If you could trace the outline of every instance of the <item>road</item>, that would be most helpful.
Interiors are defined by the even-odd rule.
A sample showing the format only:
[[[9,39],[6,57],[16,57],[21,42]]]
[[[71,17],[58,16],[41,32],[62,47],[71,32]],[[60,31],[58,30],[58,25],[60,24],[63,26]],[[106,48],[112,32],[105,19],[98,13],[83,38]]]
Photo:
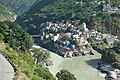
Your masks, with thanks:
[[[12,80],[14,77],[14,73],[15,75],[14,70],[10,63],[0,54],[0,80]]]

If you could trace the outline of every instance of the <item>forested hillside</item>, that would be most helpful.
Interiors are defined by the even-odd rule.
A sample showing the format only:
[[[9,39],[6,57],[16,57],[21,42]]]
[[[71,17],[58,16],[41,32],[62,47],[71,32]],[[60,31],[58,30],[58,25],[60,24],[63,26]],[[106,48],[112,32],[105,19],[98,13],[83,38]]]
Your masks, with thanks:
[[[111,11],[112,10],[104,11],[104,5],[108,4],[113,8],[117,8],[117,10],[120,6],[120,1],[118,0],[114,0],[116,1],[111,0],[111,2],[107,1],[91,0],[90,1],[84,0],[51,0],[43,0],[39,2],[38,2],[32,6],[30,10],[24,14],[19,17],[18,18],[16,21],[17,22],[21,25],[25,27],[22,27],[27,30],[30,34],[36,34],[40,33],[39,30],[41,29],[40,27],[40,23],[48,21],[52,21],[52,22],[64,20],[66,21],[69,20],[80,20],[81,23],[86,22],[88,28],[94,28],[103,33],[110,33],[110,32],[116,35],[120,33],[120,14],[119,10]],[[34,33],[30,31],[32,30],[39,31],[37,32],[39,33]]]
[[[20,15],[28,10],[29,10],[29,9],[33,4],[36,0],[0,0],[0,4],[1,3],[7,7],[18,15]]]
[[[23,30],[21,28],[18,24],[7,21],[3,22],[0,22],[0,35],[4,36],[3,37],[3,41],[6,43],[9,43],[10,47],[11,47],[15,50],[27,51],[28,50],[32,47],[33,43],[32,37],[27,33]]]
[[[0,21],[4,21],[9,20],[10,21],[14,21],[16,18],[15,14],[3,5],[1,3],[0,5]]]
[[[33,44],[33,41],[31,36],[16,23],[8,21],[2,21],[4,22],[0,22],[0,53],[2,53],[6,58],[11,63],[14,68],[15,72],[15,76],[14,80],[29,80],[27,79],[34,80],[55,80],[55,79],[51,73],[50,73],[48,69],[42,66],[46,59],[48,59],[50,57],[49,52],[46,51],[42,49],[38,49],[32,48]],[[37,60],[37,63],[35,63],[35,60]]]

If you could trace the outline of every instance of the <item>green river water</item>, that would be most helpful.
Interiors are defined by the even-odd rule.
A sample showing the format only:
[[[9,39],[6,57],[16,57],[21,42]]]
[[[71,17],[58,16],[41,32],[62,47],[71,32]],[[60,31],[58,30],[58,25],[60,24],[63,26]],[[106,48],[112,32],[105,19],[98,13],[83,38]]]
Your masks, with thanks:
[[[100,73],[96,68],[97,64],[100,59],[101,55],[100,54],[90,55],[83,56],[70,58],[61,58],[63,57],[56,55],[58,54],[52,53],[51,54],[51,60],[52,60],[54,65],[50,66],[49,69],[51,73],[55,76],[56,73],[62,69],[66,69],[72,73],[74,74],[77,79],[78,80],[104,80],[104,78],[99,76],[99,72]]]
[[[48,67],[51,73],[55,76],[56,73],[63,69],[67,69],[69,71],[74,74],[77,79],[78,80],[104,80],[104,77],[99,77],[101,76],[105,76],[105,75],[100,73],[96,68],[97,64],[99,61],[101,57],[101,54],[96,53],[95,55],[89,55],[76,57],[70,58],[64,58],[56,54],[51,52],[50,56],[52,57],[50,58],[53,62],[53,65],[49,67]],[[34,45],[33,47],[37,48],[41,48],[40,46]]]

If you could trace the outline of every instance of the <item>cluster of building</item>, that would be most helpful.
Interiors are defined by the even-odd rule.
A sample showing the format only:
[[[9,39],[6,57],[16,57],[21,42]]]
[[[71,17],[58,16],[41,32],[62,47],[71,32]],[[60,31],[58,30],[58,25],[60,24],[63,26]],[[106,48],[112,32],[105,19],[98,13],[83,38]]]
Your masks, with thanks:
[[[106,12],[110,11],[108,12],[113,11],[118,11],[120,9],[117,7],[111,7],[111,5],[109,4],[104,4],[103,7],[103,11],[108,11]]]
[[[94,54],[92,51],[93,50],[91,46],[90,47],[90,42],[87,40],[91,38],[95,40],[102,40],[106,39],[107,42],[109,46],[113,43],[116,38],[117,37],[113,38],[114,36],[109,35],[107,34],[103,34],[93,29],[89,30],[86,25],[86,23],[83,23],[82,26],[78,26],[80,25],[80,21],[78,20],[75,21],[68,21],[64,22],[64,21],[54,23],[50,22],[42,23],[41,26],[45,28],[42,34],[41,35],[41,40],[45,41],[46,40],[50,39],[54,41],[54,42],[57,46],[57,48],[56,52],[65,57],[80,56],[78,55]],[[82,27],[82,29],[78,28],[81,27]]]
[[[109,0],[108,1],[107,5],[105,1],[104,0],[103,7],[103,11],[108,12],[112,12],[119,11],[119,8],[116,6],[111,6],[111,1]]]
[[[103,11],[106,12],[114,12],[119,10],[120,9],[116,6],[111,6],[111,1],[109,0],[103,0],[99,1],[101,0],[97,0],[95,1],[89,1],[89,4],[91,4],[91,6],[96,4],[100,5],[101,3],[103,6]],[[79,1],[81,2],[76,2],[76,4],[81,4],[85,1]]]

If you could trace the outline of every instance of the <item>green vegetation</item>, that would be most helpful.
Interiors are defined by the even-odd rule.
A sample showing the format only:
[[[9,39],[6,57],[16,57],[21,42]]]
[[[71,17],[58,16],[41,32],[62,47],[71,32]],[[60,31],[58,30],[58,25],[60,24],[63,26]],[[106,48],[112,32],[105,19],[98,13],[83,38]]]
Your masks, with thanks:
[[[119,18],[120,12],[118,11],[114,12],[116,13],[110,12],[103,12],[103,5],[102,1],[99,5],[99,0],[93,0],[89,1],[83,0],[64,0],[43,0],[39,1],[31,7],[31,9],[27,12],[18,18],[16,21],[17,22],[22,26],[24,26],[23,28],[27,30],[30,34],[40,34],[43,27],[40,26],[40,23],[48,21],[54,21],[52,22],[64,20],[66,21],[69,20],[75,21],[73,20],[80,20],[81,23],[86,22],[88,28],[94,28],[99,31],[103,33],[107,33],[111,32],[112,34],[119,35],[120,33],[120,22]],[[116,5],[120,2],[117,0],[115,2],[112,0],[111,1],[111,6],[114,7],[119,7],[119,5]],[[109,3],[107,2],[107,0],[105,4]]]
[[[109,10],[105,12],[103,10],[104,8],[102,7],[106,4],[109,4],[109,0],[105,0],[105,4],[103,1],[95,0],[89,0],[91,1],[85,0],[46,0],[43,0],[39,1],[35,4],[32,6],[30,10],[19,17],[16,21],[17,22],[21,25],[25,27],[22,28],[26,30],[31,34],[40,34],[44,31],[44,27],[43,27],[39,24],[48,21],[54,22],[58,21],[62,21],[62,20],[66,21],[70,20],[72,21],[76,20],[80,20],[80,24],[81,23],[85,22],[87,26],[89,29],[93,28],[98,31],[102,33],[110,33],[114,35],[118,35],[119,37],[120,31],[120,11],[109,11]],[[90,39],[89,38],[89,42],[91,42],[93,47],[100,51],[102,54],[102,59],[103,61],[111,64],[115,66],[116,67],[120,68],[119,65],[120,67],[119,53],[120,49],[118,43],[115,44],[113,48],[108,48],[110,47],[106,45],[104,41],[95,42],[94,40]],[[112,8],[117,7],[119,8],[120,6],[120,1],[116,0],[110,0],[110,3]],[[50,47],[52,45],[52,41],[48,40],[46,41],[40,42],[47,45],[47,43],[51,43]]]
[[[56,74],[56,76],[58,79],[59,80],[77,80],[74,76],[74,75],[69,72],[70,71],[64,70],[62,70]]]
[[[36,0],[1,0],[0,3],[1,3],[7,7],[18,15],[20,15],[28,10],[29,10],[29,8],[33,5]]]
[[[95,28],[99,31],[103,33],[107,33],[105,32],[111,33],[115,35],[119,35],[120,33],[120,22],[119,18],[120,12],[115,12],[117,13],[99,13],[96,17],[92,17],[92,19],[90,20],[94,21],[95,25]],[[96,19],[95,20],[95,18],[96,18]]]
[[[120,54],[120,41],[116,42],[114,44],[113,50],[114,49],[117,54]]]
[[[7,21],[5,20],[14,21],[15,19],[14,18],[15,14],[7,8],[1,4],[0,5],[0,21]]]
[[[114,47],[112,48],[107,48],[103,50],[102,56],[102,60],[106,63],[112,64],[113,66],[119,69],[120,69],[120,48],[119,44],[120,46],[120,41],[118,41],[114,43]]]
[[[38,44],[39,42],[39,46],[40,44],[42,48],[43,47],[52,51],[54,51],[55,47],[55,43],[53,39],[49,38],[45,40],[39,40]]]
[[[0,33],[0,41],[2,44],[3,38],[4,36]]]
[[[30,35],[27,33],[22,29],[21,28],[18,24],[8,21],[4,21],[6,22],[0,22],[0,53],[1,53],[6,56],[6,57],[13,66],[16,72],[16,78],[15,76],[14,80],[26,80],[28,78],[31,80],[55,80],[55,79],[52,74],[51,74],[47,68],[43,68],[43,63],[42,63],[44,60],[49,58],[50,56],[48,52],[44,50],[40,49],[31,48],[33,43],[33,41]],[[35,63],[35,60],[37,59],[39,63]]]
[[[18,79],[22,80],[26,80],[26,76],[27,77],[32,80],[55,80],[53,76],[49,71],[47,68],[43,68],[41,64],[35,64],[35,62],[33,58],[34,58],[31,54],[30,56],[31,52],[24,52],[20,53],[22,52],[17,52],[11,48],[10,48],[8,44],[0,43],[1,46],[2,44],[3,48],[4,49],[0,49],[0,53],[1,51],[7,58],[11,62],[15,69],[17,69],[16,74],[16,78],[15,76],[14,80],[20,80]],[[23,74],[27,75],[25,76],[21,75]]]
[[[43,62],[44,63],[46,59],[50,58],[50,53],[44,50],[40,49],[33,48],[31,51],[35,54],[33,56],[38,60],[36,62],[38,63]]]
[[[120,8],[120,1],[118,0],[111,0],[112,6],[119,6]]]
[[[92,39],[87,40],[90,42],[92,47],[99,52],[102,53],[103,50],[109,47],[108,46],[105,42],[106,41],[96,41]]]
[[[1,35],[5,36],[4,37],[3,40],[5,43],[9,43],[10,44],[10,48],[11,47],[14,49],[19,51],[19,50],[23,51],[27,51],[28,50],[32,47],[33,41],[31,36],[23,30],[21,28],[17,23],[14,23],[7,21],[3,22],[0,22],[0,31]]]
[[[0,1],[3,5],[0,4],[0,20],[6,22],[0,22],[0,52],[1,52],[7,57],[14,67],[16,69],[17,69],[15,80],[20,79],[18,78],[26,79],[26,77],[28,77],[32,80],[55,80],[55,79],[48,69],[42,66],[46,59],[50,58],[50,53],[44,50],[40,49],[31,48],[33,44],[33,41],[31,36],[26,32],[23,29],[27,30],[30,34],[40,34],[45,31],[45,27],[41,26],[41,23],[48,21],[52,21],[52,22],[65,20],[66,21],[70,20],[71,21],[80,20],[80,23],[81,23],[85,22],[87,26],[89,29],[93,28],[98,31],[104,33],[111,33],[115,35],[119,35],[120,33],[120,11],[110,12],[104,12],[103,10],[103,6],[104,4],[108,4],[110,2],[106,1],[105,3],[99,2],[99,0],[89,0],[91,1],[85,0],[2,0]],[[120,69],[120,42],[115,42],[115,44],[110,48],[106,45],[104,41],[95,42],[94,40],[90,39],[87,41],[91,42],[92,46],[95,48],[100,50],[102,54],[102,58],[103,62],[111,64],[115,67]],[[76,79],[73,74],[66,70],[62,70],[56,74],[56,77],[60,80],[76,80]],[[54,43],[53,39],[50,39],[50,38],[45,41],[41,41],[40,44],[41,46],[46,48],[50,50],[56,49],[56,45]],[[15,21],[19,23],[19,26],[18,24],[13,22],[7,21],[5,20],[13,20],[15,16],[14,15],[10,10],[8,10],[10,9],[18,15],[22,15]],[[111,0],[111,6],[114,7],[120,7],[120,1],[116,0]],[[65,41],[70,38],[69,37],[65,35],[59,40],[64,41]],[[82,28],[81,25],[79,25],[80,30]],[[27,75],[25,76],[21,75],[23,74]],[[6,7],[3,6],[4,4]],[[5,7],[10,8],[8,9]],[[32,4],[35,3],[34,5]],[[27,10],[30,9],[29,11]]]
[[[120,41],[119,40],[114,42],[114,44],[110,46],[109,46],[104,42],[106,41],[95,41],[92,39],[87,40],[89,41],[93,44],[91,44],[93,48],[102,54],[101,60],[105,63],[110,64],[114,67],[120,69]]]

